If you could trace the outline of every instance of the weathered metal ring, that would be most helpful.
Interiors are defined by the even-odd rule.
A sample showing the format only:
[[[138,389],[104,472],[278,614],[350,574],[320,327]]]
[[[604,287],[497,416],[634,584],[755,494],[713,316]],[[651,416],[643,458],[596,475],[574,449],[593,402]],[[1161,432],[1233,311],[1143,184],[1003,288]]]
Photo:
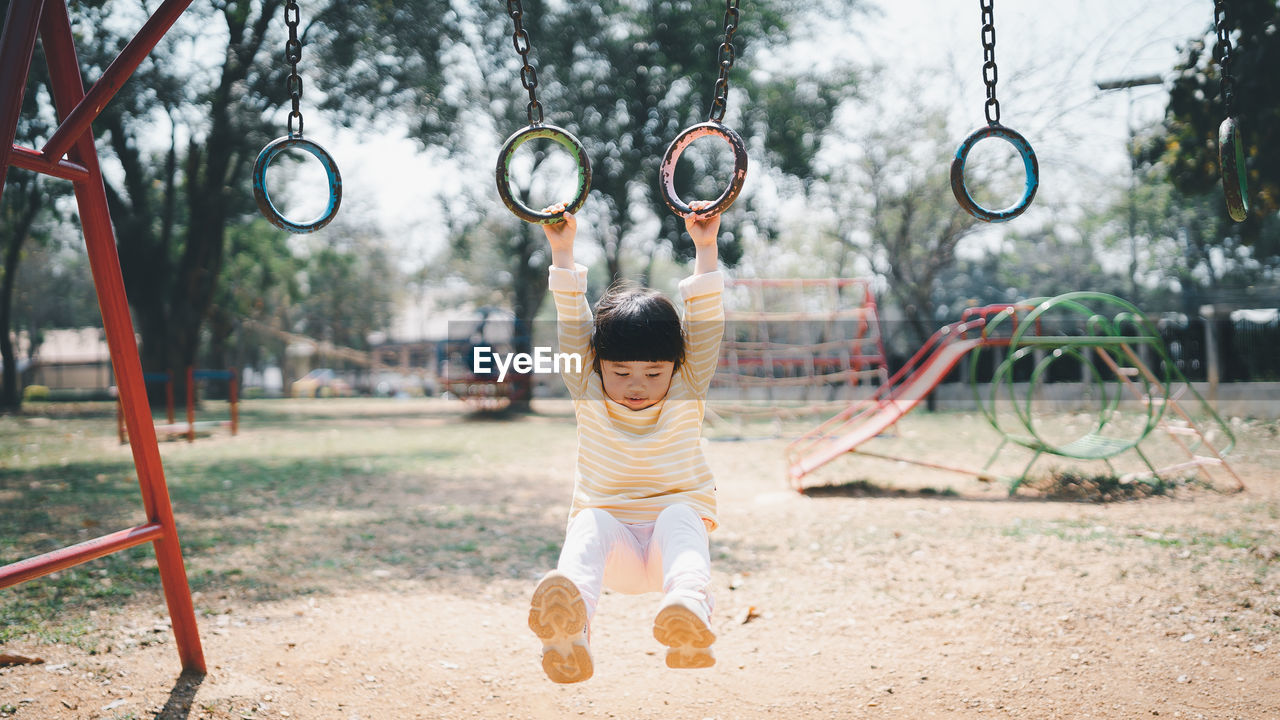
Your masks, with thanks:
[[[1243,222],[1247,217],[1249,208],[1247,194],[1247,169],[1244,159],[1244,149],[1235,117],[1228,117],[1221,124],[1219,130],[1219,159],[1225,200],[1229,215],[1235,222]]]
[[[747,172],[748,158],[744,142],[734,130],[716,121],[708,121],[693,125],[680,133],[671,143],[664,154],[659,173],[659,182],[664,202],[676,214],[682,217],[694,215],[708,216],[721,213],[729,207],[741,192]],[[675,170],[679,156],[694,140],[707,135],[717,135],[729,144],[734,155],[734,170],[729,185],[711,205],[696,212],[679,198],[674,187]]]
[[[1020,215],[1028,208],[1036,193],[1039,185],[1038,164],[1035,153],[1027,140],[1019,133],[1002,125],[993,123],[974,131],[959,146],[951,165],[950,174],[951,187],[958,202],[965,211],[985,222],[1004,222]],[[977,142],[988,137],[998,137],[1007,141],[1017,149],[1024,163],[1025,177],[1023,196],[1011,206],[998,210],[989,210],[979,205],[971,196],[965,183],[964,172],[968,154]]]
[[[259,209],[269,222],[281,229],[297,234],[311,233],[323,228],[336,216],[341,202],[342,184],[340,173],[334,159],[319,145],[296,134],[278,138],[263,148],[255,162],[252,179],[253,190]],[[329,196],[327,206],[321,214],[309,222],[301,223],[292,221],[285,217],[272,201],[266,187],[266,170],[277,155],[291,147],[306,151],[321,161],[327,175]]]
[[[549,224],[560,222],[565,213],[575,213],[585,204],[591,185],[591,167],[585,148],[577,138],[567,131],[554,125],[532,124],[517,131],[506,140],[499,153],[496,168],[496,182],[499,195],[505,205],[517,216],[528,223]],[[547,138],[565,147],[578,164],[578,177],[576,195],[563,212],[549,213],[533,210],[520,201],[511,191],[510,165],[515,152],[524,142],[535,138]]]

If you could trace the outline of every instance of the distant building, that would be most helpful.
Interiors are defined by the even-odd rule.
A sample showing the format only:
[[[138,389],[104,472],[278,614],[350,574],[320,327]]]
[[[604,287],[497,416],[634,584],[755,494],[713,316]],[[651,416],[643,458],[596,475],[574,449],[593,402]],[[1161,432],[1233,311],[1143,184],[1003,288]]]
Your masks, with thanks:
[[[75,329],[58,329],[45,331],[43,340],[32,355],[31,341],[25,332],[19,334],[17,343],[18,363],[22,385],[42,385],[54,390],[66,390],[105,391],[114,385],[114,377],[108,345],[102,328],[87,327]]]

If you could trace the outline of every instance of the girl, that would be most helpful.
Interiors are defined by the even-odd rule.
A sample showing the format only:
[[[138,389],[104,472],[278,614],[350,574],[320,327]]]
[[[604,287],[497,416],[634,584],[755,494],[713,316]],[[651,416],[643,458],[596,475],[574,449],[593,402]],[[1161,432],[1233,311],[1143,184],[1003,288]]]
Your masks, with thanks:
[[[616,284],[597,303],[594,320],[585,298],[587,268],[574,263],[575,217],[566,213],[562,222],[543,226],[552,251],[549,285],[557,307],[559,351],[582,355],[581,373],[563,373],[574,403],[578,432],[575,485],[569,523],[558,566],[541,580],[532,598],[528,625],[543,641],[542,665],[549,679],[563,684],[591,678],[593,667],[589,646],[589,626],[603,587],[630,594],[658,591],[666,593],[654,621],[654,637],[668,648],[666,662],[671,668],[700,668],[714,665],[708,534],[717,526],[714,481],[699,444],[708,387],[717,365],[724,320],[722,301],[723,277],[717,269],[719,215],[685,218],[696,249],[694,275],[679,283],[685,306],[683,324],[671,300],[652,290]],[[709,203],[691,203],[696,211]],[[561,204],[546,211],[564,210]]]

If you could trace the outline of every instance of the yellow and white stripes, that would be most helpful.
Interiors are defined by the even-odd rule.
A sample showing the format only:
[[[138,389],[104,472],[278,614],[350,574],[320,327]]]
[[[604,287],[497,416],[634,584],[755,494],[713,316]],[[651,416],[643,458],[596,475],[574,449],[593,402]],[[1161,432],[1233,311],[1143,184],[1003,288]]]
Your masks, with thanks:
[[[687,336],[686,361],[673,377],[671,388],[661,403],[636,412],[607,399],[590,350],[592,315],[585,298],[586,268],[580,265],[574,271],[551,267],[549,284],[557,307],[559,352],[581,354],[582,373],[562,373],[573,398],[578,426],[578,455],[571,517],[585,507],[601,508],[625,523],[652,522],[666,506],[683,502],[697,511],[711,530],[716,527],[715,483],[700,444],[707,389],[717,365],[724,318],[722,302],[723,277],[719,271],[691,277],[680,283]]]

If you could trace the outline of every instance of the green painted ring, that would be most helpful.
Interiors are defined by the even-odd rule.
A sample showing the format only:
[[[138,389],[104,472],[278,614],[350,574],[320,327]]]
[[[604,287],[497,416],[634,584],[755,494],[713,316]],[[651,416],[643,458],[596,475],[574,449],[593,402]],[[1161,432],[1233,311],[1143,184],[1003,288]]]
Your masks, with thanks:
[[[590,189],[591,179],[590,163],[585,148],[577,138],[567,131],[557,126],[541,124],[533,124],[520,129],[509,137],[501,147],[496,166],[496,182],[499,195],[505,205],[518,217],[527,222],[539,224],[553,224],[562,220],[564,212],[575,213],[584,205]],[[578,181],[576,195],[563,212],[547,213],[531,209],[513,195],[511,189],[510,164],[516,150],[525,142],[536,138],[550,139],[565,147],[578,164]]]
[[[1241,138],[1238,123],[1234,117],[1228,117],[1219,126],[1219,161],[1225,199],[1229,215],[1236,223],[1246,220],[1249,210],[1247,184],[1247,169],[1244,157],[1244,144]]]

